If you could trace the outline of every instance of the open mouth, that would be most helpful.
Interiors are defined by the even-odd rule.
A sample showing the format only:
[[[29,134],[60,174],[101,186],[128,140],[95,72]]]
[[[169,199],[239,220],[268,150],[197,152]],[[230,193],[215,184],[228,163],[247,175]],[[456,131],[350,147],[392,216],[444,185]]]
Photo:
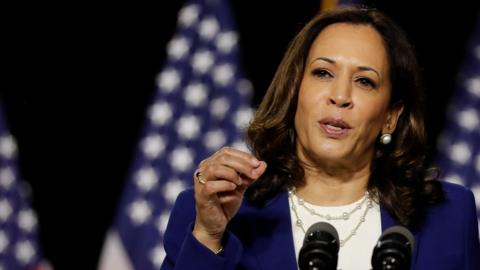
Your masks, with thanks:
[[[327,118],[323,118],[319,123],[324,133],[329,137],[335,138],[339,138],[347,134],[350,129],[352,129],[350,125],[346,122],[341,119]]]

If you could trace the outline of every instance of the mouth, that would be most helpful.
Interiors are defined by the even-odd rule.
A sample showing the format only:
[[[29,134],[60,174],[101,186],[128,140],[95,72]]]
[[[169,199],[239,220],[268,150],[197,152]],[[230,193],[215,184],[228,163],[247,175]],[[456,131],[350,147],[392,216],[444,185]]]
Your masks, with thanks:
[[[334,118],[328,117],[330,118],[325,118],[319,121],[320,126],[325,135],[330,138],[340,138],[348,134],[348,133],[352,128],[348,123],[343,120],[339,118]]]

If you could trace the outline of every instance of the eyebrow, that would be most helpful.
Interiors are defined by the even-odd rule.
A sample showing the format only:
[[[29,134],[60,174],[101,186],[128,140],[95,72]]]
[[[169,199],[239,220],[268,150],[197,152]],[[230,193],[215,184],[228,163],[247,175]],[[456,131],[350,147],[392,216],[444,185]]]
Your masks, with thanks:
[[[377,74],[378,77],[381,78],[380,74],[373,68],[366,66],[357,66],[358,70],[363,71],[371,71]],[[315,58],[311,63],[312,63],[318,60],[321,60],[335,65],[336,63],[336,61],[332,59],[324,57],[317,57],[319,58]]]

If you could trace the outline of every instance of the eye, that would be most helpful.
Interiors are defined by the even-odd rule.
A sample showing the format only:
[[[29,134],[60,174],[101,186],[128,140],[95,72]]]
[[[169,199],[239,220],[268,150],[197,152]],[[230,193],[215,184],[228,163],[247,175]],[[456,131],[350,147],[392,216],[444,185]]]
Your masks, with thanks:
[[[327,71],[327,70],[319,68],[312,70],[312,74],[316,77],[323,78],[329,78],[333,76]]]
[[[356,82],[360,83],[361,86],[372,89],[375,89],[377,85],[376,84],[373,80],[370,79],[365,77],[361,77],[356,80]]]

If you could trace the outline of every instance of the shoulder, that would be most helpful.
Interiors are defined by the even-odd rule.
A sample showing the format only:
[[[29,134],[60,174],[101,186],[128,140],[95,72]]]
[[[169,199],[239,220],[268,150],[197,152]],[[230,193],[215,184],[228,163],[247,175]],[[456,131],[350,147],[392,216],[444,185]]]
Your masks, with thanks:
[[[428,209],[424,220],[418,228],[416,236],[418,255],[415,269],[430,269],[434,266],[439,266],[434,269],[474,269],[478,265],[479,239],[477,218],[475,201],[472,191],[463,186],[447,182],[440,182],[445,193],[445,200]]]
[[[441,184],[444,191],[449,195],[454,196],[465,195],[472,192],[469,189],[464,186],[457,184],[449,182],[443,181],[441,181]]]
[[[453,229],[453,227],[458,227],[458,229],[466,223],[469,223],[477,220],[476,215],[476,209],[475,200],[472,191],[465,187],[460,185],[442,181],[441,184],[446,198],[441,202],[429,208],[426,213],[426,224],[430,227],[436,227],[441,228],[443,227]]]
[[[464,206],[468,204],[474,203],[474,197],[472,191],[466,187],[456,184],[444,181],[441,182],[443,190],[445,193],[445,201],[438,206],[447,207],[459,207]]]

